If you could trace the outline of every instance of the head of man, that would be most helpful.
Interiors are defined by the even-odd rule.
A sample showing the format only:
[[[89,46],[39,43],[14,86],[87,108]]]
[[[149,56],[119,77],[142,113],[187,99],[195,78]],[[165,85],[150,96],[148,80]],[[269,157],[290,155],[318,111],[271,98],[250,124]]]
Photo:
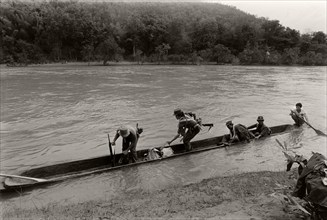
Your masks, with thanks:
[[[258,116],[257,121],[259,124],[263,124],[264,120],[263,116]]]
[[[226,125],[229,130],[232,130],[233,129],[233,125],[232,121],[228,121],[227,120]]]
[[[180,108],[176,108],[178,109],[175,109],[173,115],[178,119],[182,117],[183,115],[184,117],[184,113]]]
[[[296,103],[296,109],[299,113],[301,111],[302,105],[301,103]]]
[[[118,131],[121,137],[122,136],[124,138],[128,137],[130,133],[130,131],[128,127],[126,126],[120,126],[118,130]]]

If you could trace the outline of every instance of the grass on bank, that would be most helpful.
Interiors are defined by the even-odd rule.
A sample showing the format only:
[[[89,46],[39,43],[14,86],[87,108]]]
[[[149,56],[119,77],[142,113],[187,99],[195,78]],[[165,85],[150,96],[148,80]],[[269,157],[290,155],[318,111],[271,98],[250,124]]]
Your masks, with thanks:
[[[254,216],[258,216],[263,219],[299,219],[299,213],[288,209],[282,199],[276,199],[272,196],[285,190],[291,192],[296,182],[296,176],[295,171],[291,173],[263,171],[265,172],[253,172],[225,177],[219,177],[207,179],[200,182],[182,186],[177,186],[152,192],[142,192],[140,191],[121,195],[114,198],[103,200],[93,200],[75,204],[63,205],[56,203],[30,209],[22,209],[16,206],[6,207],[3,211],[3,219],[136,219],[156,219],[160,218],[165,219],[177,219],[193,218],[206,219],[211,218],[216,219],[217,216],[227,216],[234,214]]]

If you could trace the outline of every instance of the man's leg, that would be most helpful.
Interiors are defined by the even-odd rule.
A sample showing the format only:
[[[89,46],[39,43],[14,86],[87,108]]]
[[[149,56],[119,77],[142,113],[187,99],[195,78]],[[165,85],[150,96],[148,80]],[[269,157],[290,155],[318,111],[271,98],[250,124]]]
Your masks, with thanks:
[[[237,136],[239,141],[243,141],[250,142],[250,138],[251,134],[249,132],[246,128],[242,126],[237,126],[236,124],[235,129],[236,136]]]
[[[192,149],[192,145],[191,147],[190,141],[200,132],[200,128],[197,127],[192,130],[190,128],[185,135],[183,139],[183,141],[186,151],[191,151]]]
[[[186,151],[191,151],[192,149],[192,147],[190,143],[190,140],[186,140],[188,141],[183,141],[185,148]]]
[[[137,134],[137,138],[136,142],[135,147],[131,148],[130,151],[131,152],[130,155],[132,163],[135,163],[137,160],[137,155],[136,148],[139,137],[139,134]]]
[[[120,160],[119,159],[119,164],[127,164],[129,163],[129,159],[128,154],[126,155],[122,154]],[[123,138],[122,143],[122,151],[126,151],[124,150],[128,149],[129,145],[129,142],[125,140],[127,139]]]
[[[230,134],[225,134],[227,135],[224,135],[222,139],[222,143],[227,143],[231,141]]]
[[[303,119],[302,119],[295,115],[291,115],[291,116],[295,123],[295,125],[300,126],[304,124],[304,123]]]
[[[130,150],[131,151],[130,155],[131,157],[132,163],[135,163],[137,160],[137,153],[135,148]]]

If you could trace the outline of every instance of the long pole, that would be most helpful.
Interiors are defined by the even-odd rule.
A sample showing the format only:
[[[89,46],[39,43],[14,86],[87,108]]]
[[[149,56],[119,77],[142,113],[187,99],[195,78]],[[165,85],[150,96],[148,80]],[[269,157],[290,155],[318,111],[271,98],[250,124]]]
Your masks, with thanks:
[[[304,122],[305,123],[311,128],[319,135],[323,136],[327,136],[325,133],[317,129],[316,129],[304,119],[300,117],[291,109],[291,113],[292,111],[297,117],[298,118]]]
[[[108,134],[109,148],[110,153],[111,161],[113,168],[115,165],[115,159],[112,148],[112,143],[111,145],[109,134]]]

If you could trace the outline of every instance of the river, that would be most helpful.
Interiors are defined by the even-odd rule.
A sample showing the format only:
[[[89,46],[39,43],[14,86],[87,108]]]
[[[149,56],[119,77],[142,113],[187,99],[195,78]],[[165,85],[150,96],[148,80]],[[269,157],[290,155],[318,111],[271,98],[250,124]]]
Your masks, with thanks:
[[[288,111],[298,102],[302,103],[311,123],[315,128],[326,132],[326,67],[220,66],[216,65],[190,66],[150,65],[90,66],[84,64],[60,64],[17,68],[1,67],[1,159],[0,164],[1,173],[15,174],[31,168],[64,162],[89,158],[109,154],[108,147],[107,132],[112,138],[120,124],[140,125],[144,130],[138,144],[138,149],[162,145],[176,134],[177,122],[172,114],[174,109],[179,107],[186,111],[194,112],[206,123],[214,123],[214,127],[208,132],[205,128],[195,139],[202,139],[228,133],[225,122],[232,119],[234,123],[250,125],[255,123],[257,116],[263,115],[268,126],[293,123]],[[203,179],[252,171],[285,169],[285,159],[275,140],[277,138],[306,157],[310,157],[311,151],[326,153],[326,138],[319,136],[309,127],[305,126],[285,134],[233,148],[221,149],[200,153],[152,164],[129,168],[123,171],[117,171],[79,178],[1,198],[3,204],[15,204],[21,207],[39,207],[50,204],[80,202],[101,198],[111,198],[122,193],[130,193],[136,190],[150,191],[199,181]],[[121,152],[121,143],[119,139],[115,152]]]

